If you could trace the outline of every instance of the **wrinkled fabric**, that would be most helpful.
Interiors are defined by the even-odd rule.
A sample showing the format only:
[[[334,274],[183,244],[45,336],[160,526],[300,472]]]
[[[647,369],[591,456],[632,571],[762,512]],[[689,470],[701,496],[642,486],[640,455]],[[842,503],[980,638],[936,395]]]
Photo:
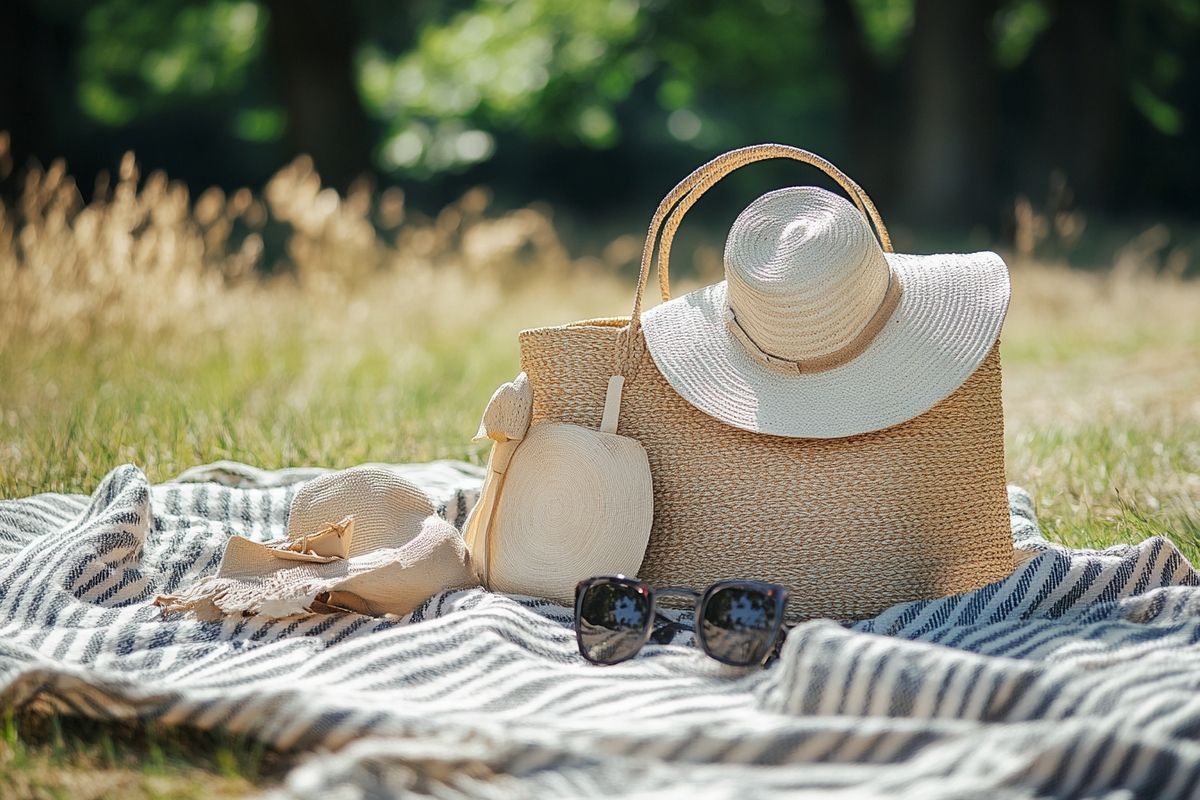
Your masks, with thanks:
[[[165,618],[150,600],[214,573],[227,540],[236,533],[262,543],[283,536],[290,498],[312,471],[279,475],[236,464],[191,470],[189,477],[222,481],[152,485],[131,465],[113,470],[91,496],[50,495],[0,502],[0,697],[7,706],[29,705],[98,718],[132,718],[253,735],[284,749],[315,749],[291,771],[274,798],[523,797],[763,798],[809,796],[991,797],[1092,796],[1196,797],[1200,781],[1200,579],[1165,537],[1099,551],[1065,549],[1041,539],[1028,495],[1010,490],[1014,543],[1027,557],[1009,578],[962,596],[901,605],[849,628],[825,620],[804,623],[790,633],[778,660],[764,671],[724,667],[693,648],[685,619],[671,645],[649,644],[637,659],[612,667],[589,666],[577,653],[569,609],[543,601],[467,590],[439,594],[402,619],[381,619],[339,611],[296,620]],[[482,470],[446,463],[398,468],[433,496],[443,517],[460,526],[477,494]]]

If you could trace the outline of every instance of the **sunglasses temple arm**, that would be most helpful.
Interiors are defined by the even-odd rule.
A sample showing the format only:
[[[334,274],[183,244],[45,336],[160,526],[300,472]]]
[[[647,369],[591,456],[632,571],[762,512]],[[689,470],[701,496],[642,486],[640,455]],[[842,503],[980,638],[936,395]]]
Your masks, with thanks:
[[[774,643],[763,660],[763,666],[780,656],[782,648],[787,638],[789,632],[797,626],[786,622],[781,624]]]

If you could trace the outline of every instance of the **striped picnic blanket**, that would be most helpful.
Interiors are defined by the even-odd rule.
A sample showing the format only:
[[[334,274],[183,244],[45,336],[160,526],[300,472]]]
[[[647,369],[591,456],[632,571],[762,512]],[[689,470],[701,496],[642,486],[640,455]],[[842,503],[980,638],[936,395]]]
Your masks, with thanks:
[[[967,595],[897,606],[852,628],[817,620],[793,629],[777,662],[764,671],[728,669],[691,648],[686,631],[670,646],[649,646],[637,660],[608,668],[586,665],[575,650],[568,609],[537,600],[467,590],[441,594],[403,621],[342,614],[276,621],[240,618],[215,623],[164,617],[149,601],[215,571],[226,539],[236,532],[261,540],[283,535],[290,497],[313,470],[267,472],[229,463],[188,471],[180,481],[152,487],[141,470],[124,465],[107,476],[91,497],[50,494],[0,503],[0,699],[5,707],[32,703],[87,717],[143,717],[165,724],[248,733],[283,748],[314,749],[287,777],[280,798],[469,797],[769,798],[778,796],[1027,797],[1043,796],[1200,797],[1200,578],[1164,537],[1101,551],[1071,551],[1041,539],[1028,495],[1010,489],[1014,541],[1029,557],[1005,580]],[[441,462],[395,468],[429,488],[451,521],[461,522],[480,484],[477,468]]]

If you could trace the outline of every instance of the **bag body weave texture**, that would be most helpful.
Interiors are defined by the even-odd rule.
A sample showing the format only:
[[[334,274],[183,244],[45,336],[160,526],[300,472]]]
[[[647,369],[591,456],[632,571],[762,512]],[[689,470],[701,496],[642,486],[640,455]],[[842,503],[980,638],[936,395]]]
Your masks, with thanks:
[[[728,577],[779,582],[791,591],[790,616],[864,619],[900,602],[963,592],[1004,577],[1014,566],[1005,483],[1000,361],[997,348],[958,390],[927,412],[892,428],[842,439],[796,439],[757,434],[727,426],[689,405],[666,382],[644,347],[634,375],[627,375],[619,433],[640,441],[647,453],[654,485],[654,522],[640,577],[655,585],[701,587]],[[534,389],[533,422],[560,421],[592,427],[599,425],[622,322],[604,320],[524,331],[520,336],[521,363]]]
[[[721,579],[740,578],[777,582],[790,589],[789,618],[863,619],[901,602],[965,592],[1005,577],[1015,567],[1006,494],[999,343],[957,389],[926,411],[889,428],[840,438],[784,437],[735,428],[697,409],[672,388],[654,362],[639,324],[640,300],[660,223],[681,197],[685,204],[668,221],[659,266],[663,299],[669,296],[665,256],[682,213],[708,185],[733,168],[759,159],[785,157],[816,165],[837,179],[874,223],[886,249],[891,245],[873,206],[859,187],[818,156],[780,145],[762,145],[725,155],[728,164],[706,174],[703,166],[668,195],[652,220],[632,317],[590,320],[520,333],[520,362],[533,390],[532,423],[565,422],[595,428],[602,418],[609,377],[620,374],[625,380],[618,433],[639,440],[648,455],[654,490],[654,520],[640,577],[655,585],[701,588]]]

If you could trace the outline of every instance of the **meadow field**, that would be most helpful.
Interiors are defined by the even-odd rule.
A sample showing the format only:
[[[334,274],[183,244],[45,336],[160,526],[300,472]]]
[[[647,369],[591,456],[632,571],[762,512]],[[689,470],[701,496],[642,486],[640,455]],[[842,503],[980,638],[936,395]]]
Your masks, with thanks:
[[[277,174],[261,195],[210,190],[195,195],[160,174],[141,176],[131,156],[86,206],[62,163],[29,174],[16,205],[0,205],[0,498],[50,491],[88,493],[110,468],[131,461],[161,482],[196,464],[229,458],[268,467],[460,458],[479,461],[485,453],[469,441],[491,389],[517,372],[516,333],[525,327],[627,313],[640,240],[635,230],[589,257],[573,256],[544,208],[494,212],[484,190],[474,190],[433,218],[407,215],[402,193],[352,189],[345,197],[325,189],[304,159]],[[1166,534],[1194,561],[1200,560],[1200,282],[1182,277],[1178,259],[1150,230],[1123,249],[1113,263],[1082,271],[1045,260],[1029,247],[1005,250],[1015,292],[1002,340],[1009,480],[1033,492],[1045,532],[1053,540],[1087,548]],[[281,758],[238,742],[9,713],[0,740],[0,797],[231,796],[270,780]],[[675,291],[717,279],[719,256],[709,247]]]

